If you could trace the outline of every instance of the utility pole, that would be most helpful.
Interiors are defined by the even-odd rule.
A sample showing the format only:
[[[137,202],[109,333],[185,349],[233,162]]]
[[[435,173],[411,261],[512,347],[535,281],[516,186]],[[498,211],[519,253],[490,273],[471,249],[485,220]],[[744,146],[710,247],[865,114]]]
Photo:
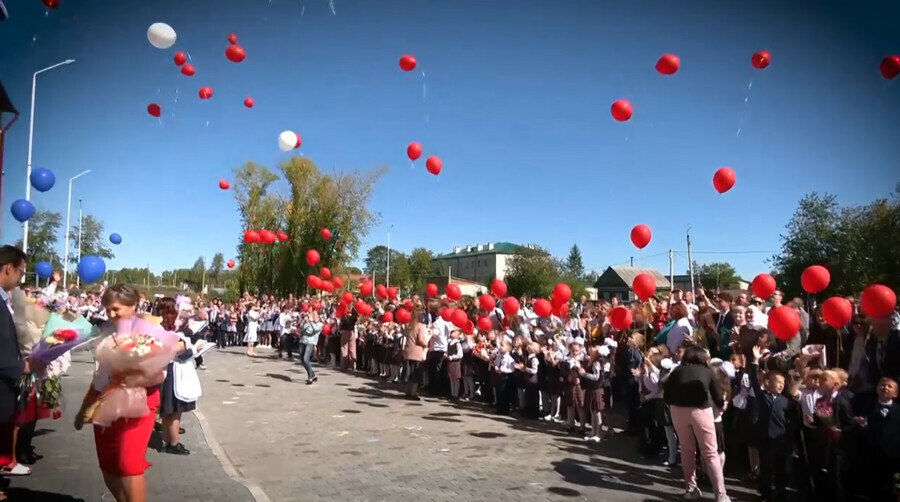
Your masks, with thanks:
[[[147,268],[147,287],[149,288],[151,284],[151,277],[149,265],[148,263]]]
[[[674,289],[674,252],[671,248],[668,252],[669,270],[670,290]]]
[[[633,267],[634,267],[634,257],[632,257],[634,256],[630,257],[630,266]]]
[[[689,233],[690,227],[689,227],[686,234],[687,248],[687,254],[689,265],[689,270],[691,285],[691,289],[692,295],[695,287],[694,280],[694,273],[692,256],[691,251],[691,242]]]
[[[83,212],[82,201],[83,200],[79,199],[79,221],[78,244],[78,258],[77,263],[81,263],[80,262],[82,255],[82,238],[83,222],[82,218]],[[76,282],[76,287],[80,290],[80,275],[77,275]]]

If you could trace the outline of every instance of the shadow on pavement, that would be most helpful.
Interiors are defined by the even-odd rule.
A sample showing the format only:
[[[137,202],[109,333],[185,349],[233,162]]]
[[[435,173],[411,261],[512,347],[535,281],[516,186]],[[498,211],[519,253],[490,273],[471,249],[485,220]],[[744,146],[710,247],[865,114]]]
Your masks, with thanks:
[[[6,490],[7,500],[13,502],[85,502],[85,500],[80,498],[75,498],[71,496],[55,493],[36,491],[20,488],[11,488]]]

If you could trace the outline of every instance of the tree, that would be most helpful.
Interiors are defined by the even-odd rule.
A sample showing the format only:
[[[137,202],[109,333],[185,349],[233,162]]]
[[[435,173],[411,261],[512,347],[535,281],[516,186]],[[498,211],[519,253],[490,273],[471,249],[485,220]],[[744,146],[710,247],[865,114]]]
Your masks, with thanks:
[[[410,275],[411,283],[414,290],[419,291],[424,289],[428,277],[432,275],[432,271],[431,262],[434,255],[432,251],[425,248],[414,248],[411,252],[408,259],[409,263]]]
[[[60,266],[62,261],[57,252],[58,232],[61,226],[61,215],[55,212],[47,211],[37,211],[29,221],[29,245],[26,263],[26,270],[33,271],[36,263],[42,261],[50,262],[55,269]],[[21,249],[23,244],[21,238],[15,245]]]
[[[735,269],[729,263],[721,262],[716,262],[700,265],[694,262],[694,275],[698,278],[699,282],[704,288],[718,290],[734,289],[739,287],[740,279]],[[690,274],[690,270],[686,273]]]
[[[213,258],[210,266],[209,275],[214,284],[217,285],[220,278],[224,269],[224,255],[220,252],[215,254]]]
[[[803,270],[810,265],[819,264],[829,270],[831,278],[828,288],[820,294],[822,298],[833,295],[858,295],[867,285],[878,282],[896,290],[900,290],[900,227],[900,183],[890,199],[878,199],[867,205],[841,207],[833,195],[812,193],[801,200],[783,235],[781,251],[772,258],[773,271],[779,287],[789,296],[802,295],[801,277]]]
[[[200,256],[196,260],[187,277],[184,278],[184,282],[188,283],[193,290],[198,292],[201,291],[204,284],[205,274],[206,269],[204,256]]]
[[[371,276],[374,275],[376,282],[383,284],[386,282],[387,268],[387,247],[383,245],[378,245],[368,250],[365,262],[365,272]],[[392,249],[390,253],[391,258],[390,279],[390,283],[397,286],[406,287],[411,285],[409,260],[404,253]]]
[[[545,297],[550,294],[559,277],[559,271],[553,258],[544,250],[534,245],[534,249],[524,247],[518,250],[508,261],[505,279],[508,289],[508,294],[514,296],[528,295]]]
[[[584,267],[582,257],[580,250],[575,243],[571,248],[565,264],[565,270],[566,274],[580,281],[581,281],[584,275]]]
[[[78,259],[79,239],[79,229],[81,229],[81,255],[95,255],[101,258],[108,259],[114,258],[114,255],[110,248],[104,244],[105,240],[103,226],[102,222],[93,216],[88,214],[83,216],[80,227],[77,225],[71,228],[69,235],[70,244],[73,248],[70,252],[70,262],[77,263]]]

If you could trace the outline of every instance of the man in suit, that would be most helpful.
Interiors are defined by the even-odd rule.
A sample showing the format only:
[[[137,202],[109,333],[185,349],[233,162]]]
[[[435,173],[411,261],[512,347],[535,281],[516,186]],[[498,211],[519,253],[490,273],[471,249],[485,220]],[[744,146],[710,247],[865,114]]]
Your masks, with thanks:
[[[871,331],[865,347],[869,363],[870,375],[869,382],[877,382],[885,376],[895,381],[900,380],[900,331],[893,329],[891,315],[880,318],[870,318],[869,322]]]
[[[15,325],[13,320],[9,293],[18,286],[25,272],[25,253],[16,247],[5,245],[0,248],[0,314],[0,474],[21,475],[30,473],[30,469],[16,462],[14,449],[15,415],[18,380],[24,375],[41,370],[46,365],[36,360],[22,359],[20,354]]]

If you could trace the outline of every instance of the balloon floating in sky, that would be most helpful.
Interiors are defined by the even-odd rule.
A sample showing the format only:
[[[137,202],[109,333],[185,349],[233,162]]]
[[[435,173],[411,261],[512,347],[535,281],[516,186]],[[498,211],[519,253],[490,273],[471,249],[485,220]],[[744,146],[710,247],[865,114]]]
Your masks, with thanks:
[[[189,64],[184,64],[184,66],[182,66],[181,73],[186,76],[193,76],[195,73],[195,69],[193,65]]]
[[[236,45],[237,43],[237,35],[234,33],[232,33],[227,36],[228,43],[232,45]]]
[[[53,267],[49,262],[41,261],[36,264],[35,268],[35,272],[39,278],[44,279],[48,278],[52,275]]]
[[[109,235],[109,241],[113,244],[117,245],[121,244],[122,240],[122,237],[117,233],[113,233]]]
[[[753,54],[751,61],[752,66],[757,69],[763,69],[770,65],[770,53],[765,50],[760,50]]]
[[[53,172],[45,168],[35,168],[30,175],[30,182],[33,187],[40,192],[48,192],[55,184],[55,176]]]
[[[35,209],[33,205],[29,201],[22,199],[18,199],[11,204],[11,212],[13,216],[18,222],[23,223],[28,220],[34,215]]]
[[[226,49],[225,54],[227,58],[231,61],[235,63],[240,63],[245,59],[246,55],[245,51],[241,46],[235,45],[229,45]]]
[[[417,66],[417,61],[412,55],[406,54],[402,55],[399,61],[399,65],[402,70],[407,72],[412,71]]]
[[[43,5],[49,9],[54,9],[58,7],[59,5],[59,0],[42,0]]]
[[[279,136],[278,140],[280,151],[286,152],[299,147],[301,142],[300,136],[292,131],[283,131]]]
[[[234,267],[235,266],[235,262],[233,259],[229,259],[226,263],[226,266],[230,269]]]
[[[220,180],[218,185],[221,190],[227,190],[231,187],[228,181],[223,179],[224,180]]]
[[[860,296],[860,309],[868,316],[874,318],[880,318],[890,316],[896,305],[896,296],[894,292],[886,286],[879,284],[875,284],[864,289]]]
[[[632,107],[630,103],[626,100],[622,99],[623,100],[618,100],[612,103],[611,108],[611,113],[614,119],[621,122],[629,120],[632,116]]]
[[[159,49],[167,49],[173,46],[177,39],[176,33],[172,27],[165,23],[158,22],[153,24],[148,28],[147,37],[151,45]]]
[[[306,254],[306,260],[309,266],[314,266],[319,262],[320,258],[319,252],[313,249],[309,249]]]
[[[184,52],[179,51],[174,54],[174,62],[177,66],[181,66],[186,63],[187,60],[185,51]]]
[[[326,240],[330,239],[331,237],[331,231],[327,228],[322,228],[320,232],[321,237]]]
[[[209,99],[211,98],[213,94],[213,90],[210,86],[205,86],[200,88],[198,92],[200,99]]]
[[[104,262],[100,257],[93,255],[84,255],[77,264],[77,274],[84,283],[89,284],[95,282],[101,278],[102,278],[106,271],[106,267]]]
[[[160,117],[161,113],[161,109],[160,105],[155,103],[152,103],[147,106],[147,113],[154,117]]]
[[[436,156],[430,156],[426,161],[426,168],[428,172],[436,176],[439,175],[442,169],[442,163],[440,158]]]
[[[680,64],[680,59],[676,56],[672,54],[665,54],[660,57],[655,67],[660,74],[667,75],[675,74],[679,68]]]
[[[736,176],[734,171],[727,167],[721,167],[715,173],[713,179],[713,185],[716,191],[721,194],[730,190],[734,185],[736,181]]]
[[[896,55],[889,56],[886,56],[882,61],[880,65],[880,72],[883,78],[890,80],[900,75],[900,56]]]
[[[250,97],[245,97],[244,101],[243,103],[246,108],[252,108],[254,105],[254,100]]]
[[[421,157],[422,152],[422,148],[420,143],[416,142],[411,142],[407,148],[407,154],[410,160],[414,161]]]
[[[630,234],[631,241],[637,248],[642,249],[648,245],[651,240],[652,234],[650,228],[646,225],[640,224],[633,227]]]

